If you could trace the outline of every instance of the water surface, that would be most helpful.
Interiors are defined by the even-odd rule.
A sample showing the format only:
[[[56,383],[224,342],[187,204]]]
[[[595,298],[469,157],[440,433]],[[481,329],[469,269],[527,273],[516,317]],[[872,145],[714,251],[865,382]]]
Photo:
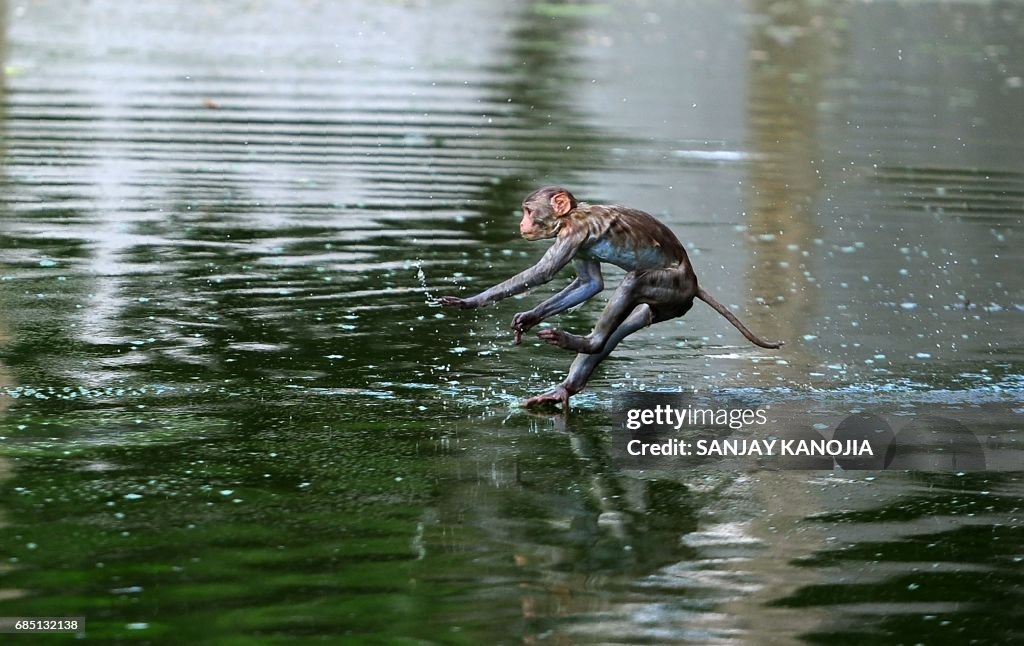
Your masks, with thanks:
[[[0,175],[0,612],[3,616],[86,616],[88,639],[166,643],[356,637],[384,642],[1005,643],[1021,637],[1022,482],[1018,432],[1024,394],[1021,335],[1024,192],[1024,8],[1018,3],[627,2],[606,4],[425,2],[27,3],[1,2]],[[514,348],[508,323],[538,295],[475,312],[440,311],[431,297],[483,289],[537,260],[543,247],[516,238],[518,202],[538,185],[558,182],[588,201],[629,203],[663,218],[687,245],[702,283],[764,337],[788,341],[779,353],[754,348],[706,306],[628,339],[563,418],[527,414],[516,403],[562,379],[571,358],[533,339]],[[987,470],[780,471],[741,464],[703,464],[668,472],[624,469],[610,457],[617,396],[639,390],[680,390],[773,404],[792,428],[828,433],[858,410],[884,416],[896,430],[925,413],[962,421],[986,448]],[[570,330],[592,327],[601,305],[591,303],[555,321]]]

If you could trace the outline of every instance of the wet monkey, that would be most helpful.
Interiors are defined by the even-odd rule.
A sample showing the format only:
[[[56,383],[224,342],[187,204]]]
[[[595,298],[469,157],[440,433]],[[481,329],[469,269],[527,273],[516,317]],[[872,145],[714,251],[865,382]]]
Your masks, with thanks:
[[[512,322],[515,344],[521,343],[523,334],[545,319],[590,299],[604,289],[600,263],[615,264],[628,272],[607,303],[594,329],[584,337],[556,329],[542,329],[537,336],[546,343],[578,353],[565,380],[549,391],[524,401],[524,406],[556,402],[567,408],[569,398],[582,390],[596,367],[624,337],[652,324],[685,315],[697,297],[721,314],[751,342],[763,348],[779,348],[783,342],[766,342],[755,335],[726,308],[700,287],[683,246],[669,228],[643,211],[615,205],[592,205],[580,202],[565,188],[549,186],[531,193],[522,204],[521,235],[528,240],[555,239],[538,263],[498,285],[466,299],[445,295],[438,300],[442,306],[470,309],[481,307],[549,282],[564,267],[572,262],[578,276],[566,288],[529,310],[515,314]]]

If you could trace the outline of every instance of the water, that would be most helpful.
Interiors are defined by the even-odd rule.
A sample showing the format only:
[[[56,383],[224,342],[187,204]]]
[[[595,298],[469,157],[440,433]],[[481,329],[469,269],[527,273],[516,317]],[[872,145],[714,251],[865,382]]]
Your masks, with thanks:
[[[1020,639],[1022,345],[1024,169],[1024,7],[1017,3],[638,2],[570,5],[550,3],[22,3],[2,3],[0,115],[0,615],[86,617],[88,639],[182,643],[348,636],[385,642],[1000,643]],[[706,287],[764,337],[788,340],[779,353],[754,348],[707,307],[629,338],[564,418],[521,412],[516,403],[561,379],[571,358],[534,340],[512,347],[509,323],[536,296],[475,312],[440,311],[431,297],[480,290],[539,258],[540,246],[515,238],[517,202],[536,186],[556,181],[592,202],[615,201],[647,209],[679,232]],[[662,389],[741,397],[771,404],[789,424],[826,433],[853,411],[876,412],[898,429],[925,412],[962,421],[987,447],[985,471],[778,471],[741,461],[660,472],[624,469],[610,457],[615,403],[623,392]],[[557,325],[584,330],[596,321],[597,304],[561,316]]]

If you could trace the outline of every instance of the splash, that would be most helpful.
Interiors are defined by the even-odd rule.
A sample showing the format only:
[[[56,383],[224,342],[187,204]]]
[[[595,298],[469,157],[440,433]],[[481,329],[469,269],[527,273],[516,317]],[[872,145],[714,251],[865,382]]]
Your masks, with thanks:
[[[432,294],[427,284],[425,272],[424,272],[421,259],[416,259],[413,264],[416,269],[416,277],[419,283],[425,297],[425,303],[430,307],[440,307],[439,298]]]

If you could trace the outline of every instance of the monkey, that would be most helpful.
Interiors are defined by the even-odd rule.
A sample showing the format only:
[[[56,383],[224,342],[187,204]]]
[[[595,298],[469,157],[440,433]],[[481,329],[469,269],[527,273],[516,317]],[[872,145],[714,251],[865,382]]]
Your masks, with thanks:
[[[683,316],[690,310],[695,298],[702,300],[735,326],[746,339],[765,349],[781,348],[783,342],[768,342],[753,334],[735,315],[700,287],[683,245],[667,226],[644,211],[617,205],[593,205],[578,201],[566,188],[551,185],[532,192],[522,203],[522,219],[519,226],[521,237],[531,241],[555,239],[538,263],[505,281],[471,297],[442,296],[437,300],[441,306],[471,310],[519,294],[552,280],[559,271],[572,262],[577,276],[568,286],[530,310],[518,313],[511,319],[515,345],[520,345],[523,335],[545,319],[586,301],[604,290],[601,262],[614,264],[628,272],[607,303],[591,333],[583,336],[556,329],[541,329],[536,336],[548,344],[577,353],[565,381],[544,393],[525,400],[523,407],[558,403],[566,411],[570,397],[582,391],[594,370],[625,337],[652,324]]]

